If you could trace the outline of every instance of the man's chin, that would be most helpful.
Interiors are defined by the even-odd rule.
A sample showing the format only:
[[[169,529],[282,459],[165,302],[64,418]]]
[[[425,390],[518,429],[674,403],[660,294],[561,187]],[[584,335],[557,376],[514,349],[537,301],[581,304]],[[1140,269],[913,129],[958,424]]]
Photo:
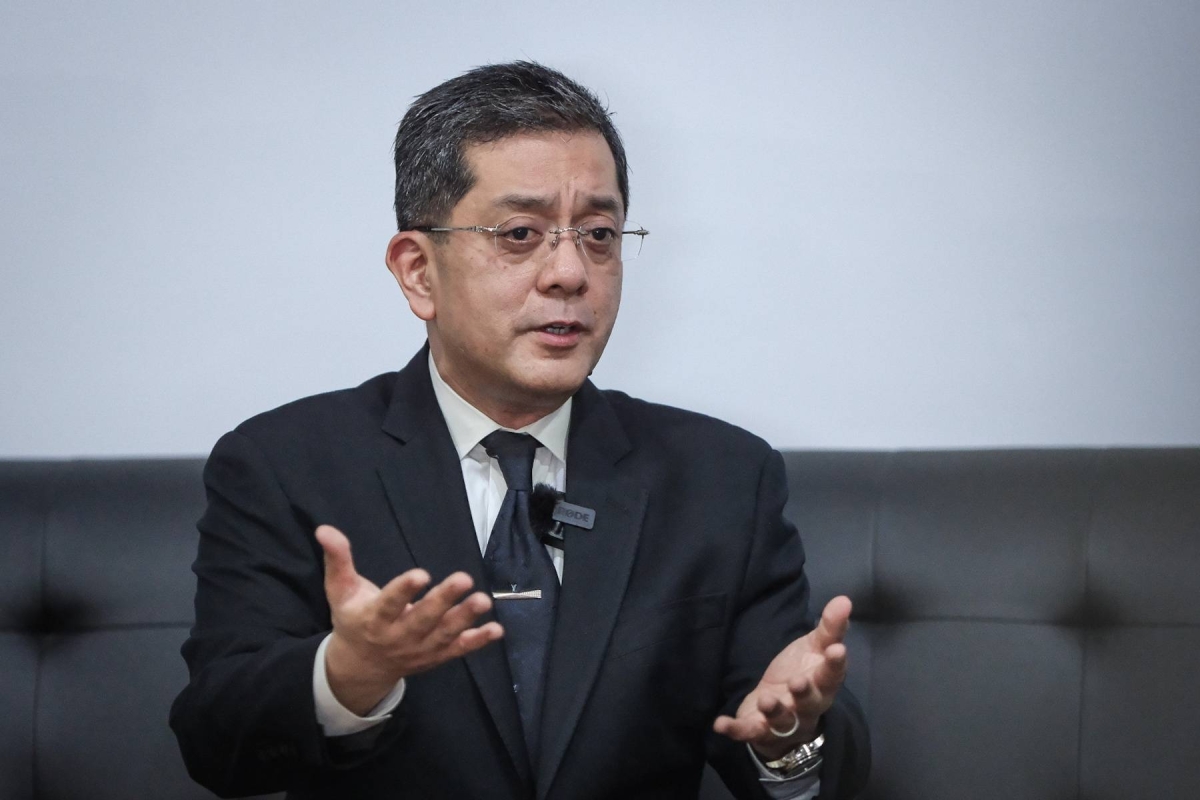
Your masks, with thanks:
[[[558,361],[550,364],[542,363],[528,368],[524,374],[526,388],[533,394],[547,398],[560,398],[564,401],[581,388],[591,372],[590,364]]]
[[[556,401],[560,404],[579,390],[587,379],[586,375],[574,379],[568,380],[541,381],[526,384],[530,394],[549,401]]]

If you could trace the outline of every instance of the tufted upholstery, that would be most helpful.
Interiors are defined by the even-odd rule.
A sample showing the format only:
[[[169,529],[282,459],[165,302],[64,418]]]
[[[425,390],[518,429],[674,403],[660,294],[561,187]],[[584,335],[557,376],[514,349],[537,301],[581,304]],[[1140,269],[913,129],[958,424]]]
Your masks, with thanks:
[[[856,601],[851,685],[864,703],[871,722],[875,762],[871,798],[997,798],[1030,800],[1200,797],[1200,450],[1114,450],[787,454],[792,496],[788,511],[808,544],[816,603],[844,591]]]
[[[871,719],[876,764],[869,797],[883,800],[960,798],[1033,800],[1200,797],[1200,450],[1058,450],[884,453],[787,452],[792,495],[788,510],[807,543],[815,604],[843,591],[855,600],[850,682]],[[178,650],[190,625],[195,521],[203,507],[200,459],[0,463],[0,799],[211,798],[188,781],[165,717],[171,700],[187,678]],[[710,779],[703,794],[717,799],[725,792]]]
[[[0,462],[0,799],[9,800],[168,798],[213,798],[212,794],[190,782],[166,720],[171,700],[188,679],[179,651],[191,623],[194,580],[189,570],[196,548],[195,524],[205,504],[200,459],[57,462]]]

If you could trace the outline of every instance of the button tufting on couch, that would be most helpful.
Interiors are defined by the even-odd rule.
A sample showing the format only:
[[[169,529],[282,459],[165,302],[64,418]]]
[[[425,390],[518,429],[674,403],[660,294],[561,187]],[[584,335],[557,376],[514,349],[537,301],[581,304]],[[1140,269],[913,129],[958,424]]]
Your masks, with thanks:
[[[880,799],[1200,798],[1200,449],[786,453],[792,497],[787,510],[804,535],[815,604],[843,591],[855,600],[850,683],[871,719],[875,766],[869,796]],[[188,779],[166,719],[171,701],[187,680],[179,650],[191,621],[196,521],[204,506],[200,460],[0,461],[0,799],[211,798]],[[704,796],[725,796],[709,776]]]

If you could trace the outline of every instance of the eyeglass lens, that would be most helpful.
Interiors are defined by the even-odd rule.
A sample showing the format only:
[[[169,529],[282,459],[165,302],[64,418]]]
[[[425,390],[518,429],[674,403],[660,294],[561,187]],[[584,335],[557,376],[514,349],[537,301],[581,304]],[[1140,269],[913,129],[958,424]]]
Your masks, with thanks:
[[[632,260],[640,254],[643,236],[627,234],[617,228],[600,223],[585,223],[579,226],[562,228],[552,228],[525,221],[501,224],[493,235],[497,254],[507,260],[519,262],[535,256],[547,259],[563,238],[572,238],[576,247],[590,262],[601,266],[623,260]],[[631,238],[636,241],[622,242]]]

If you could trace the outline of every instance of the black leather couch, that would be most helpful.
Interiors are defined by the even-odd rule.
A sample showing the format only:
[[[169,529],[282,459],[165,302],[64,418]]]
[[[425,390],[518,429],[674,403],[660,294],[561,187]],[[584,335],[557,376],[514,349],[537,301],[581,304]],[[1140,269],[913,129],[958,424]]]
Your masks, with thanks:
[[[875,761],[870,798],[1047,800],[1121,798],[1200,798],[1200,449],[925,452],[795,452],[786,454],[792,491],[789,513],[804,535],[817,604],[841,591],[857,604],[850,642],[853,687],[871,719]],[[188,780],[166,719],[169,703],[187,677],[178,651],[190,625],[195,522],[203,506],[200,460],[114,460],[64,462],[0,461],[0,800],[212,797]],[[720,785],[706,780],[704,796],[723,797]]]

